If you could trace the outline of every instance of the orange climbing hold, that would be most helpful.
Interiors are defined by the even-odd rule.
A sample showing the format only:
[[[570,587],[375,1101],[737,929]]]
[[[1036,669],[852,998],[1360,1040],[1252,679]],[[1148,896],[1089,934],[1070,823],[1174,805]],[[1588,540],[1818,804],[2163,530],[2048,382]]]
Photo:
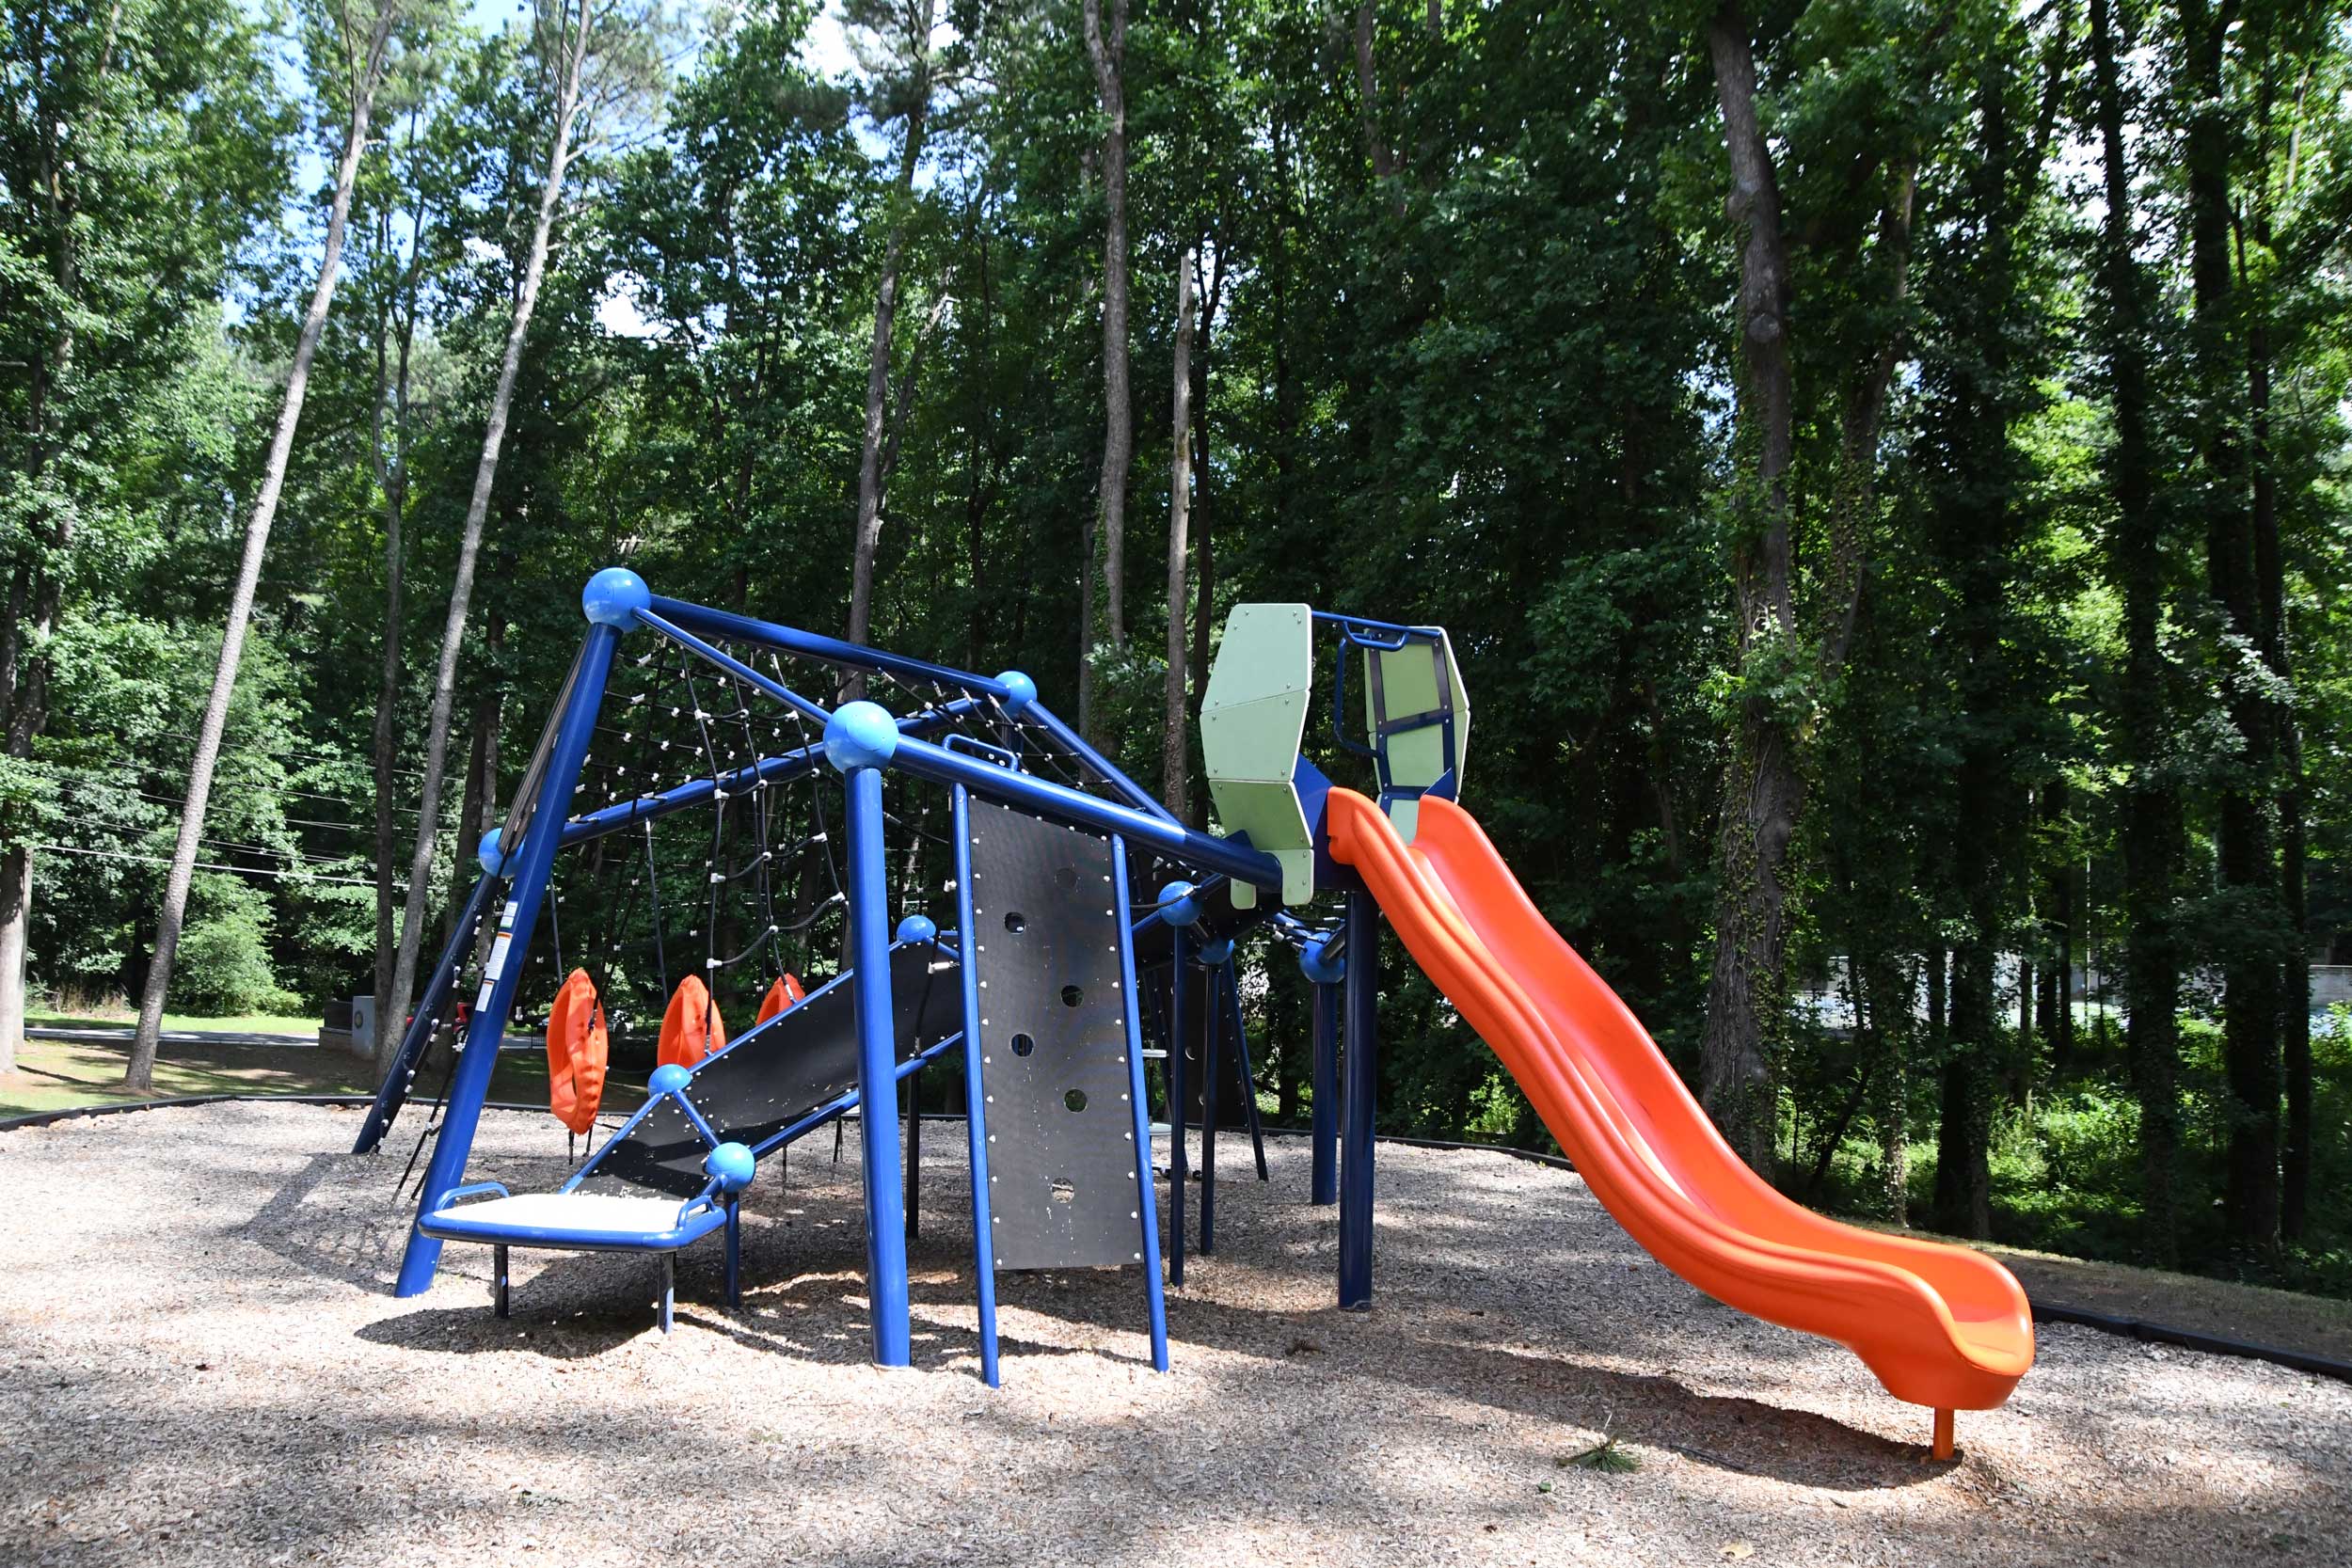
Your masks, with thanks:
[[[550,1111],[574,1134],[588,1132],[595,1124],[607,1074],[609,1043],[606,1022],[596,987],[584,970],[575,968],[565,979],[550,1009],[547,1033]]]
[[[755,1023],[763,1023],[799,1003],[805,994],[799,978],[787,971],[772,984],[766,994]]]
[[[720,1013],[702,978],[689,974],[677,987],[666,1009],[658,1043],[657,1065],[676,1065],[691,1068],[701,1062],[714,1048],[723,1048],[727,1037]]]

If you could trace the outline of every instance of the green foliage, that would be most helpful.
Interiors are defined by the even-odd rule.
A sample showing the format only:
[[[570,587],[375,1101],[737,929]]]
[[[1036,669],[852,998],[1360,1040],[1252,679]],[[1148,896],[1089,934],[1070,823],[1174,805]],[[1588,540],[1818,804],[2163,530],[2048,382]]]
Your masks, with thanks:
[[[172,976],[171,1001],[177,1008],[201,1016],[230,1016],[251,1013],[291,1011],[300,1001],[278,986],[269,955],[273,920],[267,897],[248,883],[230,876],[206,875],[193,889],[190,919],[183,934],[181,958]]]

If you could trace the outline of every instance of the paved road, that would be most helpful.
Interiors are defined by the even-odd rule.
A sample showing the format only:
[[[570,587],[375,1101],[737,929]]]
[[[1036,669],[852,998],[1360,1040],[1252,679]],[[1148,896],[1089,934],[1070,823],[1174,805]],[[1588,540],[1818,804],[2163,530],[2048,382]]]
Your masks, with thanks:
[[[199,1045],[205,1044],[304,1048],[316,1048],[319,1043],[315,1035],[197,1031],[164,1031],[160,1037],[162,1043]],[[29,1027],[24,1030],[26,1037],[104,1044],[119,1042],[134,1033],[133,1025],[93,1025],[83,1027]]]

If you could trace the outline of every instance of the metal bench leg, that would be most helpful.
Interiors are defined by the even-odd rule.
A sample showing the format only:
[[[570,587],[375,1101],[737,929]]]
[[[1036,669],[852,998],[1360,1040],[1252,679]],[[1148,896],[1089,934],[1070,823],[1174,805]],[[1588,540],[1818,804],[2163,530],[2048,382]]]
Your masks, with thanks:
[[[726,1305],[731,1308],[741,1305],[739,1204],[731,1200],[727,1207],[727,1218],[724,1243],[724,1292]]]
[[[504,1244],[496,1244],[494,1248],[494,1279],[493,1284],[495,1315],[501,1319],[510,1318],[510,1287],[509,1248]]]
[[[674,1319],[675,1287],[675,1252],[663,1252],[662,1257],[661,1285],[659,1305],[659,1330],[665,1335],[672,1331]]]

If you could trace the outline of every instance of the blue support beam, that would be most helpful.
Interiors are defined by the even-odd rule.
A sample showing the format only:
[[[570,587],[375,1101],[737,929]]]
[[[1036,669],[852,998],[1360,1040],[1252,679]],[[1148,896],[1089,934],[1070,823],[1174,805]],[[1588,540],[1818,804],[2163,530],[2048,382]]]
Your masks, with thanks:
[[[1338,1294],[1342,1309],[1369,1310],[1373,1287],[1375,1114],[1377,1085],[1376,1012],[1378,994],[1379,911],[1370,893],[1359,890],[1348,893],[1344,962],[1345,1006]]]
[[[452,1084],[439,1134],[422,1188],[421,1212],[429,1212],[460,1183],[536,923],[578,776],[586,754],[620,632],[615,625],[600,620],[591,626],[566,706],[561,716],[525,840],[511,868],[510,894],[499,918],[499,932]],[[430,1287],[441,1250],[441,1242],[412,1228],[396,1285],[397,1296],[415,1296]]]
[[[849,908],[854,1011],[859,1041],[858,1062],[872,1351],[876,1366],[908,1366],[911,1362],[911,1332],[904,1209],[896,1111],[896,1034],[889,958],[891,937],[887,887],[882,773],[877,765],[848,768]]]
[[[979,1343],[984,1382],[993,1388],[1000,1384],[993,1231],[993,1225],[977,990],[977,944],[969,935],[975,927],[970,861],[969,794],[960,786],[951,792],[959,942],[961,952],[959,965],[964,1052],[968,1151],[972,1195]],[[1150,1196],[1149,1141],[1146,1137],[1144,1175],[1146,1197]]]
[[[1161,1274],[1157,1208],[1154,1196],[1150,1122],[1142,1066],[1142,1037],[1132,936],[1123,923],[1120,944],[1124,1011],[1124,1057],[1128,1064],[1138,1197],[1136,1214],[1140,1227],[1153,1368],[1166,1372],[1169,1367],[1164,1291]],[[1124,841],[1114,840],[1114,904],[1120,911],[1133,909]],[[960,862],[960,879],[964,869]]]
[[[890,757],[890,766],[937,783],[968,787],[973,794],[1067,826],[1118,837],[1191,867],[1217,873],[1279,893],[1281,883],[1280,865],[1273,857],[1237,842],[1190,831],[1180,824],[916,738],[900,738]]]
[[[823,635],[659,595],[650,598],[650,611],[677,626],[702,636],[754,642],[794,657],[808,657],[837,666],[883,673],[910,680],[943,683],[1003,702],[1016,693],[1003,681],[914,657],[887,653]]]
[[[1039,703],[1032,701],[1021,712],[1019,717],[1042,726],[1057,742],[1094,768],[1129,804],[1167,823],[1181,826],[1180,819],[1151,793],[1133,781],[1092,746],[1076,730]]]

